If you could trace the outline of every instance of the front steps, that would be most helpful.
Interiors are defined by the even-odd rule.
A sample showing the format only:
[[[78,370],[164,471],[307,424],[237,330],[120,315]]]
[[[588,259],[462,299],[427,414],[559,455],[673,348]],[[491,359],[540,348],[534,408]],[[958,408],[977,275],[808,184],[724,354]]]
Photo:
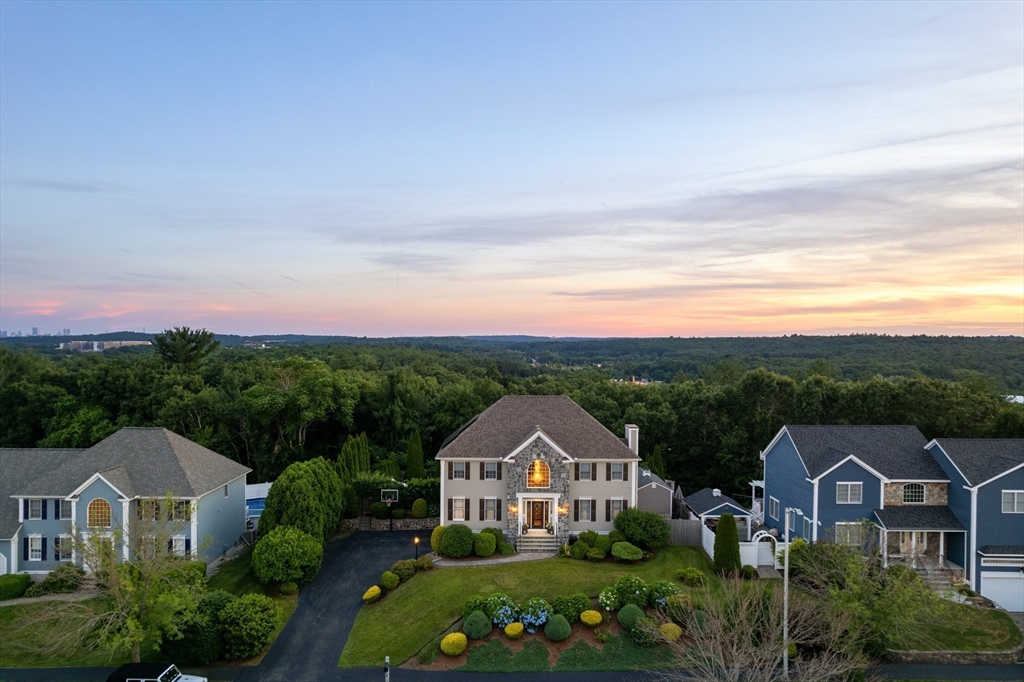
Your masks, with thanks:
[[[518,552],[523,553],[556,553],[560,545],[553,535],[531,535],[519,536],[516,543]]]

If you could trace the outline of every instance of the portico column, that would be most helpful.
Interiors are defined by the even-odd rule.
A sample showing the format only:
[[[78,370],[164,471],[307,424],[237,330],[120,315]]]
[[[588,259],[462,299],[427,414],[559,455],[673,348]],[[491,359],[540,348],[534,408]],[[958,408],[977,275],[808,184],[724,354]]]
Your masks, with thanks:
[[[944,565],[945,560],[944,549],[944,540],[945,532],[939,531],[939,554],[940,568]]]
[[[888,567],[888,532],[885,528],[882,531],[882,545],[883,567],[886,568]]]

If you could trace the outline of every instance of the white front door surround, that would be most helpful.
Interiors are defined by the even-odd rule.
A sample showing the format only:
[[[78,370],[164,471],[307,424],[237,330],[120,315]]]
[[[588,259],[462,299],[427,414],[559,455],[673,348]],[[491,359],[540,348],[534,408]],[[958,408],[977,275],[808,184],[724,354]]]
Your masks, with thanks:
[[[518,493],[517,498],[517,507],[519,511],[519,528],[517,534],[525,534],[523,526],[528,525],[533,532],[544,531],[544,525],[550,523],[553,527],[557,536],[558,530],[558,493]],[[540,528],[534,528],[534,503],[546,505],[546,518]]]

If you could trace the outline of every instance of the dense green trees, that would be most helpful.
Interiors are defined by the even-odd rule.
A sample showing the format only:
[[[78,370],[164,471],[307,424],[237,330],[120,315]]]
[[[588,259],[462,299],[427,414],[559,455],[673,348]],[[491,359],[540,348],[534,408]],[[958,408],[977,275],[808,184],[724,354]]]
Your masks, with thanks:
[[[195,367],[202,360],[221,345],[213,333],[206,330],[193,330],[188,327],[175,327],[154,336],[153,343],[157,352],[165,361],[169,365],[185,368]]]

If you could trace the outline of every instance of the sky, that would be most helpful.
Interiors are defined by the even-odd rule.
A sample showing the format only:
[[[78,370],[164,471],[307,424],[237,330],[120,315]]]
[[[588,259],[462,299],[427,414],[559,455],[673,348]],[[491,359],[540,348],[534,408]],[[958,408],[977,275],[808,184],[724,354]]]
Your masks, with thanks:
[[[28,333],[151,331],[184,325],[237,334],[303,333],[366,336],[517,334],[556,336],[705,336],[860,333],[1024,335],[1024,2],[641,3],[19,2],[0,0],[0,330]]]

